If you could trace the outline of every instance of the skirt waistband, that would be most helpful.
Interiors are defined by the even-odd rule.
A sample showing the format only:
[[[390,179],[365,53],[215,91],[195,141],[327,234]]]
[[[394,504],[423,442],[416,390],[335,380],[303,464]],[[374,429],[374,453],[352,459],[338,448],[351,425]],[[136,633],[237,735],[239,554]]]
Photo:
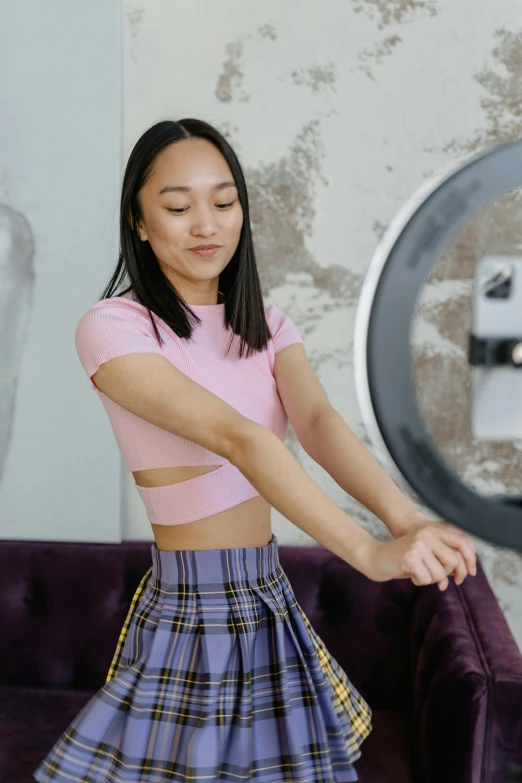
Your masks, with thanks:
[[[206,550],[159,550],[155,542],[151,544],[152,564],[151,580],[165,584],[187,584],[194,585],[243,581],[248,582],[275,574],[280,567],[277,537],[273,534],[269,543],[264,546]]]

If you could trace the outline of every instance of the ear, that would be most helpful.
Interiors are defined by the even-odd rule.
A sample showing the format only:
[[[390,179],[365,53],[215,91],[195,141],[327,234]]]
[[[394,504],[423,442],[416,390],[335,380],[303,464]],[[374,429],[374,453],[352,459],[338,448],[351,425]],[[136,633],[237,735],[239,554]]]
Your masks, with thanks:
[[[136,230],[141,241],[146,241],[147,237],[146,233],[142,225],[141,221],[138,221],[137,225]],[[129,211],[128,220],[130,226],[134,231],[134,222],[133,217],[131,211]]]

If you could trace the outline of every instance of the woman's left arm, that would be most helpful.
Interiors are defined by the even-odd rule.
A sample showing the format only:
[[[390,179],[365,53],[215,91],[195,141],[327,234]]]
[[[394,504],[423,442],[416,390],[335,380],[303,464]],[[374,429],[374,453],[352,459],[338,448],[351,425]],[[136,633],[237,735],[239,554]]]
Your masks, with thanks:
[[[378,462],[348,426],[339,412],[331,405],[325,390],[313,370],[302,342],[289,345],[275,354],[274,373],[279,395],[299,441],[306,453],[332,477],[345,491],[382,520],[395,539],[416,532],[416,557],[425,560],[427,569],[434,556],[442,564],[447,575],[454,574],[456,583],[461,584],[468,574],[476,574],[476,562],[475,541],[470,534],[442,520],[431,521],[405,496]],[[447,528],[458,534],[459,546],[448,544]]]
[[[351,430],[337,410],[332,407],[325,407],[318,413],[306,434],[300,442],[307,454],[325,469],[343,489],[382,520],[395,539],[416,530],[429,528],[435,542],[440,538],[439,533],[449,528],[462,536],[473,556],[474,567],[469,572],[476,575],[476,549],[473,537],[465,531],[442,520],[432,521],[405,496],[377,460]],[[468,572],[464,558],[459,554],[460,561],[455,573],[456,581],[461,584]]]

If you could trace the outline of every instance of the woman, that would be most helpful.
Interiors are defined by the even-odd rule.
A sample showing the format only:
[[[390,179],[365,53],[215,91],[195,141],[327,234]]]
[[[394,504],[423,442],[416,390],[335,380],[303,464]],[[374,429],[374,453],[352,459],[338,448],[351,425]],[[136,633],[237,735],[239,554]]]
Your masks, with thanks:
[[[371,709],[311,628],[278,561],[278,541],[271,533],[271,505],[321,544],[376,581],[408,576],[417,584],[437,583],[444,590],[452,572],[460,582],[475,568],[473,538],[442,522],[431,523],[410,504],[332,408],[307,359],[300,333],[289,317],[273,305],[264,306],[252,243],[246,186],[238,159],[222,134],[201,120],[162,121],[145,132],[133,149],[125,171],[120,212],[120,255],[116,271],[102,296],[79,321],[75,337],[79,357],[108,414],[124,460],[132,472],[153,530],[152,563],[134,596],[105,684],[87,703],[33,774],[39,782],[99,781],[153,783],[168,781],[357,781],[354,764],[371,729]],[[304,448],[321,460],[352,462],[350,491],[387,523],[397,539],[379,543],[325,495],[284,447],[288,418]],[[346,449],[336,456],[321,453],[322,442]],[[126,274],[131,285],[120,294],[112,295]]]

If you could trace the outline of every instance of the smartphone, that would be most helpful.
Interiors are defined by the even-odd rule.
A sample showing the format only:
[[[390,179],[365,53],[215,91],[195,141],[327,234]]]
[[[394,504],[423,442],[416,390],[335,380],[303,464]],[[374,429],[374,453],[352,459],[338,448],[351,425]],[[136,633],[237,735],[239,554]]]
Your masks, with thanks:
[[[473,295],[472,335],[476,340],[509,340],[510,344],[492,344],[494,353],[503,354],[502,364],[472,366],[472,396],[470,408],[470,426],[473,436],[486,440],[509,440],[522,438],[522,257],[494,255],[485,257],[477,264]]]

